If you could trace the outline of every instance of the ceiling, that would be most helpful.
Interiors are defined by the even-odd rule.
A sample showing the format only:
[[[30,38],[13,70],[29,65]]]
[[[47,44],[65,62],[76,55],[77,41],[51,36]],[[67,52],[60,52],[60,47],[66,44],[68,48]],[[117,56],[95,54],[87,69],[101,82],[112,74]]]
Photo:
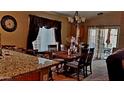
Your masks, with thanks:
[[[111,11],[78,11],[79,16],[82,16],[88,18],[86,19],[96,16],[98,16],[98,13],[104,13],[102,14],[107,13]],[[75,12],[76,11],[56,11],[54,12],[65,16],[73,16]]]

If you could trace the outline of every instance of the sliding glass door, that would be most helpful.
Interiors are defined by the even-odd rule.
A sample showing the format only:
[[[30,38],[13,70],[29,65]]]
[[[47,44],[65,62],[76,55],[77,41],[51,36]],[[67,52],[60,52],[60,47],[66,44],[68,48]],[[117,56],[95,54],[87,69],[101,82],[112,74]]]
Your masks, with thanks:
[[[88,41],[89,47],[94,47],[95,49],[94,59],[105,59],[112,53],[112,49],[117,47],[117,45],[119,28],[118,26],[114,27],[116,26],[112,27],[89,27],[88,30]]]

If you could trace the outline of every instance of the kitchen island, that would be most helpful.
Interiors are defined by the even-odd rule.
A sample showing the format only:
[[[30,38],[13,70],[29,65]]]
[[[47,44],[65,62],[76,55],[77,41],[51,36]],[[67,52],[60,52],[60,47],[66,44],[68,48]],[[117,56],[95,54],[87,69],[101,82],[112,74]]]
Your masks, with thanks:
[[[7,80],[18,81],[22,81],[20,80],[26,81],[30,80],[31,81],[36,80],[34,81],[43,80],[48,80],[48,75],[49,71],[52,66],[55,66],[59,64],[59,62],[43,58],[41,58],[34,56],[18,52],[4,49],[2,49],[2,55],[3,55],[1,59],[0,60],[0,80]]]

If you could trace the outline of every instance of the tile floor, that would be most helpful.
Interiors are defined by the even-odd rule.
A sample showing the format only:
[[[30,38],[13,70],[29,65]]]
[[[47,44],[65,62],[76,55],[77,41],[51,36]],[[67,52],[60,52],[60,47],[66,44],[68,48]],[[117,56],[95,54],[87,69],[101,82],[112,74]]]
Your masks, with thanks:
[[[108,79],[107,68],[105,60],[97,60],[93,61],[92,65],[93,73],[87,77],[81,80],[85,81],[108,81]],[[54,74],[54,77],[53,77],[55,81],[74,81],[77,79],[73,78],[67,77],[61,74]]]

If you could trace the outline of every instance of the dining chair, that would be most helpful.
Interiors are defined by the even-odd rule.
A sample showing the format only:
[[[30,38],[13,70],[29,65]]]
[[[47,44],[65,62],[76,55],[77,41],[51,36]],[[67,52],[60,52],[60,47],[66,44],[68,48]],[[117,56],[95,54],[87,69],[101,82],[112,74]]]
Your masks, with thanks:
[[[88,49],[86,48],[87,49],[82,49],[82,53],[81,53],[80,57],[75,60],[71,62],[67,62],[65,65],[65,66],[66,73],[67,77],[70,70],[74,73],[76,73],[77,79],[78,80],[80,80],[80,74],[82,71],[83,69],[83,76],[85,77],[86,76],[85,65],[84,64],[87,58],[88,53]]]
[[[24,48],[16,48],[16,51],[19,52],[26,53],[26,49]]]
[[[59,45],[59,43],[57,42],[53,43],[52,43],[48,45],[48,51],[58,51]]]
[[[55,57],[55,52],[58,51],[58,45],[56,44],[52,44],[48,45],[49,58],[50,59],[54,59]]]
[[[2,48],[11,50],[15,50],[15,47],[17,46],[13,45],[2,45]]]
[[[88,52],[87,58],[84,64],[86,71],[86,76],[88,76],[88,72],[90,72],[91,75],[92,73],[92,61],[94,53],[94,48],[90,48]],[[88,68],[89,66],[89,70]]]
[[[48,45],[49,59],[53,59],[52,60],[60,62],[61,63],[56,66],[51,67],[50,74],[49,72],[50,77],[52,77],[52,73],[56,73],[55,72],[59,73],[62,67],[62,65],[64,61],[65,60],[61,58],[57,58],[55,54],[58,50],[58,44],[56,43],[57,44],[52,44]],[[50,79],[53,80],[53,79],[54,78]]]
[[[29,54],[35,56],[37,55],[37,50],[29,49],[27,49],[26,52],[26,54]]]

